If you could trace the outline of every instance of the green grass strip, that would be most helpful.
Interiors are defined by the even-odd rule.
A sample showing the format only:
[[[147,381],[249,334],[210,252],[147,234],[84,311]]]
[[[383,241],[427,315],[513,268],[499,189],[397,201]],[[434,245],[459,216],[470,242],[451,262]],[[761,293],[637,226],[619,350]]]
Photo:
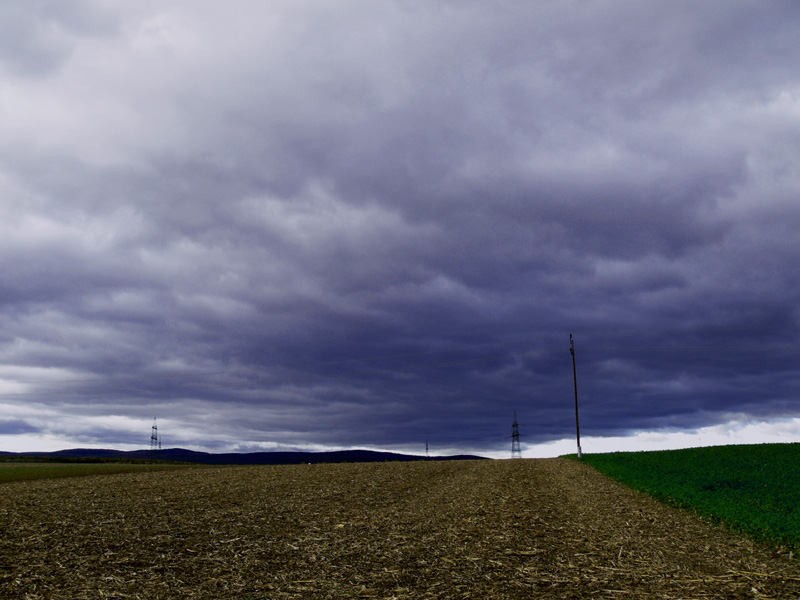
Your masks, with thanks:
[[[584,455],[582,461],[605,474],[633,488],[647,493],[669,504],[694,510],[701,516],[743,532],[761,542],[795,549],[800,548],[800,478],[797,471],[800,464],[800,444],[762,444],[756,445],[723,446],[666,451],[609,453]]]

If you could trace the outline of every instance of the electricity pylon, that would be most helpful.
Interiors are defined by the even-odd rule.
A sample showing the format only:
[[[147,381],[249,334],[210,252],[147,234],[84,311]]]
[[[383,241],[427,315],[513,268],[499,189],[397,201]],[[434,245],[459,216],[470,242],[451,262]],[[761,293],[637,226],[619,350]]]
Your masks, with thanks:
[[[150,453],[151,459],[157,459],[161,445],[160,440],[158,435],[157,422],[155,416],[154,418],[151,433]]]
[[[516,411],[514,411],[514,420],[512,426],[512,435],[510,436],[512,440],[512,445],[511,452],[512,458],[521,458],[520,434],[519,429],[519,424],[517,418]]]

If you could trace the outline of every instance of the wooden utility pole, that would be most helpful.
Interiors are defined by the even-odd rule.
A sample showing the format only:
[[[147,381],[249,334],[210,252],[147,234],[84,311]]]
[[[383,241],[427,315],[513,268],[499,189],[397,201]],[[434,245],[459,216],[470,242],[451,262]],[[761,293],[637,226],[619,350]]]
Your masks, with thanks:
[[[577,455],[580,460],[582,457],[582,453],[580,441],[580,427],[579,422],[578,399],[576,367],[573,336],[570,333],[570,351],[572,356],[574,384],[575,404],[576,425],[577,445]]]

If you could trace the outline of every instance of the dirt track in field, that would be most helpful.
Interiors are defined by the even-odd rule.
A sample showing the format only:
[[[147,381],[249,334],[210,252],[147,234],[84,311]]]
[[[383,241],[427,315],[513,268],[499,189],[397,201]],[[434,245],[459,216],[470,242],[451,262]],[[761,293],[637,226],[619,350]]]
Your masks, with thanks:
[[[273,600],[295,598],[469,599],[676,598],[800,598],[800,565],[795,561],[612,482],[583,465],[561,459],[398,463],[209,468],[11,483],[0,487],[0,598]]]

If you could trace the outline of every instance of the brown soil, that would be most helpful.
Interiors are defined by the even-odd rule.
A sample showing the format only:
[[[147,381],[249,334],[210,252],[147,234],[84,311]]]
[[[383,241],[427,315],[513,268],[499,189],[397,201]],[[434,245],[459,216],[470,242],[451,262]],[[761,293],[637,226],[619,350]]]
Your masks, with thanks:
[[[0,599],[157,599],[272,600],[294,598],[470,599],[593,598],[769,598],[800,598],[800,566],[796,561],[621,486],[581,464],[561,459],[205,468],[12,483],[0,486]]]

